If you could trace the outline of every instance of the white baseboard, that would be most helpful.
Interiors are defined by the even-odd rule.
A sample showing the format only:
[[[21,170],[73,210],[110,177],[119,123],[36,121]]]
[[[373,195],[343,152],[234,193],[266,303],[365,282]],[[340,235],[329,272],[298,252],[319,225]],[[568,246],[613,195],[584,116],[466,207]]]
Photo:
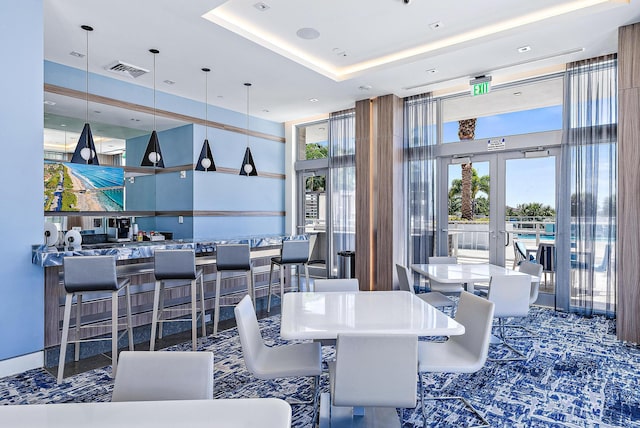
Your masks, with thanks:
[[[37,352],[5,360],[0,361],[0,377],[8,376],[20,373],[32,369],[44,367],[44,352],[42,351]]]

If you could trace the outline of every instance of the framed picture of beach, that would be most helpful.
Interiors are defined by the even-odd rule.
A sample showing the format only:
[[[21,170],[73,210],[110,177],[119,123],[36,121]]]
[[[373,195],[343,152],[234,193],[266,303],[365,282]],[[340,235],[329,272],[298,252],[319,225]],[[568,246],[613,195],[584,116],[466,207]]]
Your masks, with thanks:
[[[119,167],[87,165],[74,163],[49,161],[44,162],[44,211],[52,211],[56,212],[63,211],[124,211],[124,169]]]

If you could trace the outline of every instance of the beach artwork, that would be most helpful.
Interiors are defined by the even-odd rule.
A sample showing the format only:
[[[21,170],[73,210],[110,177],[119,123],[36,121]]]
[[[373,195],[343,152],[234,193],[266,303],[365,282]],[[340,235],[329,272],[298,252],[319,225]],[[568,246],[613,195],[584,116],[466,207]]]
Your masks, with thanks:
[[[45,161],[44,168],[44,211],[124,211],[124,169],[117,167],[101,166]]]

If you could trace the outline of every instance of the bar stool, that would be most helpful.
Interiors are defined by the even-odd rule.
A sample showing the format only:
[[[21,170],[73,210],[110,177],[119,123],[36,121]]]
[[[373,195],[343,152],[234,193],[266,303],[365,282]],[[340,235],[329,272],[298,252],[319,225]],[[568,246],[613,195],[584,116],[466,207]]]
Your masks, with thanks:
[[[158,337],[162,338],[162,327],[164,322],[172,322],[191,321],[192,337],[192,351],[197,351],[197,320],[198,312],[201,312],[202,337],[206,336],[203,276],[202,268],[196,268],[195,261],[195,252],[191,249],[181,249],[179,250],[155,250],[154,255],[154,268],[155,284],[150,346],[151,351],[155,350],[156,331],[158,327]],[[182,309],[176,308],[168,309],[164,308],[165,281],[173,280],[190,280],[191,307]],[[191,311],[191,319],[162,319],[163,314],[167,311]],[[200,309],[197,304],[197,291],[196,282],[200,278]]]
[[[218,326],[220,311],[220,306],[235,306],[233,305],[220,305],[220,296],[222,276],[222,272],[246,272],[247,280],[247,290],[253,301],[255,301],[255,293],[253,281],[253,272],[250,257],[250,249],[248,244],[225,244],[216,246],[216,264],[217,270],[215,295],[214,322],[214,330],[213,334],[216,335]]]
[[[112,376],[115,377],[117,368],[118,344],[118,294],[121,289],[125,287],[126,297],[126,330],[128,334],[129,350],[134,350],[131,316],[131,302],[128,278],[117,280],[116,271],[115,256],[77,256],[63,258],[64,278],[64,286],[66,292],[62,335],[60,348],[57,383],[61,383],[63,378],[67,344],[75,343],[75,351],[74,360],[79,361],[80,339],[82,295],[86,293],[111,293],[111,302],[112,306],[111,323],[112,331],[110,338],[88,339],[84,341],[112,340]],[[75,330],[76,338],[72,341],[68,340],[72,302],[73,296],[76,296],[76,319]],[[93,324],[89,327],[96,327],[100,324]]]
[[[268,295],[268,301],[267,312],[270,312],[272,289],[272,277],[274,266],[279,266],[280,282],[280,300],[284,293],[284,276],[283,274],[285,266],[298,266],[297,272],[298,290],[300,289],[300,267],[304,265],[307,288],[309,285],[309,272],[307,264],[309,260],[309,240],[287,240],[282,242],[281,252],[281,256],[271,258],[269,278]]]

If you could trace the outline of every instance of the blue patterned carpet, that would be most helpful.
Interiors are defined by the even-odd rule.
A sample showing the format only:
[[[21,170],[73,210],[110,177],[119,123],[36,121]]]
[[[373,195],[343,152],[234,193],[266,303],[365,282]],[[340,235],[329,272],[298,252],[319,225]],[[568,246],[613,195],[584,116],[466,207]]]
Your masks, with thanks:
[[[515,347],[527,353],[527,361],[504,363],[488,362],[484,368],[475,374],[427,376],[426,389],[433,395],[463,395],[496,427],[640,427],[640,349],[618,342],[613,333],[616,322],[599,317],[586,318],[533,307],[525,324],[539,333],[539,337],[514,341]],[[218,337],[201,339],[200,348],[214,351],[215,362],[215,398],[228,398],[265,396],[304,401],[310,399],[312,383],[308,378],[261,381],[254,378],[245,370],[236,329],[220,332]],[[110,366],[66,378],[62,385],[56,385],[55,379],[43,369],[32,370],[18,375],[0,379],[0,404],[18,404],[109,401],[113,384],[110,375]],[[439,401],[427,401],[428,426],[437,427],[465,426],[474,422],[473,417],[460,405]],[[259,321],[267,344],[285,344],[279,337],[279,316]],[[310,405],[293,405],[293,427],[309,427],[312,411]],[[404,427],[422,427],[422,415],[419,407],[402,410]],[[190,349],[190,342],[167,349]],[[491,356],[502,354],[502,350],[493,347]],[[327,376],[323,376],[322,389],[327,390]]]

